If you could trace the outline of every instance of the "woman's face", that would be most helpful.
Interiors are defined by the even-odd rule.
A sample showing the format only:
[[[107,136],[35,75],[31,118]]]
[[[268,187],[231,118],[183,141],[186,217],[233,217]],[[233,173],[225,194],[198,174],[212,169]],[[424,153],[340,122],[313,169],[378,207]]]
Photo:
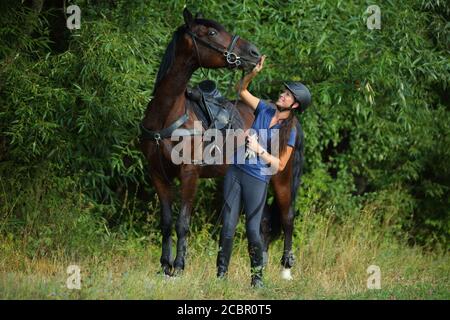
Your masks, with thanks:
[[[280,94],[280,95],[276,103],[277,106],[287,108],[291,106],[294,102],[294,97],[290,91],[286,89]]]

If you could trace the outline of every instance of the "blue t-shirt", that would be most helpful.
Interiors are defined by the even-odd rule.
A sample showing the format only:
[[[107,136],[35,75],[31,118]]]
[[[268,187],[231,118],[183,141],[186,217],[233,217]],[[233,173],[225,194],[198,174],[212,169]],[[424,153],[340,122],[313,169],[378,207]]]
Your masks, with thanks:
[[[258,134],[258,143],[272,155],[271,148],[274,147],[278,147],[278,139],[272,139],[272,136],[278,135],[281,124],[276,123],[273,127],[269,128],[272,119],[276,112],[276,109],[270,106],[267,102],[260,100],[254,112],[255,118],[251,128]],[[234,159],[234,165],[246,173],[267,183],[270,181],[271,176],[275,174],[275,168],[266,161],[258,156],[249,159],[245,159],[245,163],[238,163],[237,159],[244,159],[245,155],[245,146],[241,146],[236,151]],[[295,148],[296,131],[295,127],[293,127],[290,134],[287,144]]]

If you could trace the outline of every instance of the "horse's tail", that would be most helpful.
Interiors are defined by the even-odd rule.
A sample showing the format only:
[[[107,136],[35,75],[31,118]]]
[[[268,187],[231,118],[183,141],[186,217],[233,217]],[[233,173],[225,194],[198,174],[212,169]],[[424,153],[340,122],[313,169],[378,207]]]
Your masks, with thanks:
[[[303,173],[304,161],[304,135],[300,122],[294,120],[294,124],[296,128],[296,138],[295,147],[293,151],[293,176],[291,182],[291,208],[294,212],[294,216],[298,216],[299,212],[295,207],[295,201],[301,182],[301,177]],[[281,219],[280,210],[276,201],[269,205],[266,204],[263,215],[264,222],[262,231],[265,239],[266,239],[266,247],[273,240],[279,237],[281,233]]]

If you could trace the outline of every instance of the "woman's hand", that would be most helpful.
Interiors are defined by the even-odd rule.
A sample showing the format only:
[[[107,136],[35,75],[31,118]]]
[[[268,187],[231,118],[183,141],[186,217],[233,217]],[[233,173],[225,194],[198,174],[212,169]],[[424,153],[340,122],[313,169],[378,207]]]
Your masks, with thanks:
[[[260,145],[257,140],[257,136],[256,134],[254,135],[248,135],[246,139],[247,139],[246,144],[249,149],[259,154],[260,151],[262,147]]]
[[[257,73],[258,73],[262,70],[266,57],[264,54],[260,59],[260,60],[257,64],[253,69],[252,72],[256,74]]]

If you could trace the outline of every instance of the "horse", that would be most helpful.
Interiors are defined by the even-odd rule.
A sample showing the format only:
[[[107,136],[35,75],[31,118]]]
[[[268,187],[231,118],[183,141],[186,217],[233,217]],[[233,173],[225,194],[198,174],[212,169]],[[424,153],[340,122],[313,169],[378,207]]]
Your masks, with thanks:
[[[175,143],[169,138],[175,129],[185,128],[194,137],[195,133],[194,122],[198,120],[191,103],[186,97],[187,85],[193,73],[200,68],[222,68],[250,70],[259,62],[261,55],[256,46],[236,35],[232,35],[218,22],[203,18],[199,13],[194,17],[186,7],[183,12],[184,24],[176,29],[161,61],[153,90],[153,99],[148,103],[141,126],[141,131],[140,148],[149,164],[149,175],[160,201],[160,225],[162,236],[161,273],[170,276],[181,275],[185,267],[185,261],[189,228],[198,179],[220,177],[225,175],[228,164],[214,164],[201,166],[193,163],[175,164],[171,159],[171,153]],[[269,244],[278,229],[277,225],[281,226],[284,232],[284,250],[281,262],[285,273],[293,266],[292,239],[294,216],[293,204],[300,182],[303,154],[303,134],[296,118],[297,140],[295,150],[284,170],[271,178],[271,182],[274,192],[275,200],[271,207],[266,205],[261,225],[261,233],[264,240],[266,258]],[[172,262],[172,226],[173,222],[171,206],[174,198],[172,183],[175,178],[180,179],[181,203],[180,213],[175,225],[177,237],[176,256]],[[253,110],[242,101],[236,100],[235,107],[242,121],[243,129],[250,129],[254,119]]]

